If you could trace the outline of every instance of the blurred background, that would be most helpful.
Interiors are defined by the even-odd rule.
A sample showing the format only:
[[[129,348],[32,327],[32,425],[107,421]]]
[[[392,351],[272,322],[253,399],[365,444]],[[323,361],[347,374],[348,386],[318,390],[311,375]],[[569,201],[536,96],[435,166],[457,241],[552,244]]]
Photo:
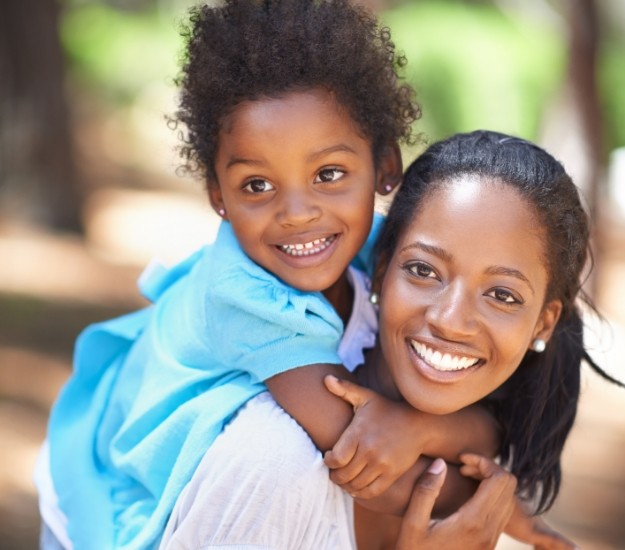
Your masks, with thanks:
[[[202,182],[177,175],[177,132],[166,121],[176,110],[175,80],[182,51],[179,29],[191,0],[1,0],[0,23],[0,549],[36,549],[39,525],[32,471],[53,399],[70,371],[73,341],[84,325],[144,305],[135,288],[136,276],[153,255],[171,263],[212,238],[217,222],[202,191]],[[415,127],[423,136],[418,146],[403,153],[407,164],[427,142],[458,132],[487,127],[535,140],[561,159],[582,190],[595,221],[595,271],[587,286],[606,319],[588,318],[593,355],[614,376],[625,381],[625,54],[625,3],[621,0],[371,0],[367,2],[391,29],[396,45],[408,57],[407,78],[414,84],[424,114]],[[562,493],[548,519],[587,550],[625,549],[625,392],[586,372],[578,420],[565,451]],[[503,538],[501,550],[521,547]]]

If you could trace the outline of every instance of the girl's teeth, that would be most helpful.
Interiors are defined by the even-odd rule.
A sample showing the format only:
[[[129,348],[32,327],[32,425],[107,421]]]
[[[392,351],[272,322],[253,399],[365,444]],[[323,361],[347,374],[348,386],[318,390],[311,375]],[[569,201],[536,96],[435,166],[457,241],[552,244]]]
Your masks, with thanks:
[[[450,371],[461,370],[473,366],[478,363],[479,359],[461,356],[453,356],[447,353],[441,355],[441,352],[432,350],[423,344],[415,341],[411,341],[411,345],[416,353],[431,366],[437,370],[444,371]]]
[[[293,256],[305,256],[315,254],[320,252],[329,246],[334,241],[335,237],[331,235],[331,237],[316,239],[310,242],[299,244],[294,244],[280,245],[279,248],[286,253]]]

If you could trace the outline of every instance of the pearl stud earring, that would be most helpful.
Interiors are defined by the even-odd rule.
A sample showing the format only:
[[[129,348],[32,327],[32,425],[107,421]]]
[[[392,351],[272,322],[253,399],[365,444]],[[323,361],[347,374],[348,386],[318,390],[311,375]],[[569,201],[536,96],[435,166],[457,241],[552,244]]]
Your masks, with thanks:
[[[369,300],[371,304],[377,305],[379,302],[379,294],[375,292],[372,292],[369,297]]]
[[[545,339],[537,338],[533,340],[531,347],[532,350],[538,353],[542,353],[546,348],[546,343]]]

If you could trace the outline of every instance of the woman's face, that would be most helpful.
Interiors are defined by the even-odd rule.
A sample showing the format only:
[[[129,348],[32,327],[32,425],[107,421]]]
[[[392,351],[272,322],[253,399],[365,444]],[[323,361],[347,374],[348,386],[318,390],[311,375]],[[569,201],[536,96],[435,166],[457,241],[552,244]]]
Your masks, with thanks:
[[[477,401],[499,387],[515,371],[535,337],[549,339],[562,307],[557,300],[544,305],[548,276],[544,262],[543,236],[531,209],[512,187],[474,176],[461,178],[440,188],[424,201],[418,214],[404,232],[388,265],[380,295],[380,341],[392,377],[399,391],[408,402],[422,411],[437,414],[447,414]]]

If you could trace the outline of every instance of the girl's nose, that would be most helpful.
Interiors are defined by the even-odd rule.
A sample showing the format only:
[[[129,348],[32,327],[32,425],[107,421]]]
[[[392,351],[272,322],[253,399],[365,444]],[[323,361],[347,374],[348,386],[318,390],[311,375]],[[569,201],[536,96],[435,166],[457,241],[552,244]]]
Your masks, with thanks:
[[[282,197],[279,203],[279,208],[277,214],[277,221],[284,226],[293,226],[306,224],[315,221],[321,217],[322,209],[307,190],[282,190]]]
[[[478,313],[475,298],[461,283],[457,282],[449,284],[443,288],[426,310],[425,318],[434,335],[449,340],[460,340],[474,335],[478,329]]]

